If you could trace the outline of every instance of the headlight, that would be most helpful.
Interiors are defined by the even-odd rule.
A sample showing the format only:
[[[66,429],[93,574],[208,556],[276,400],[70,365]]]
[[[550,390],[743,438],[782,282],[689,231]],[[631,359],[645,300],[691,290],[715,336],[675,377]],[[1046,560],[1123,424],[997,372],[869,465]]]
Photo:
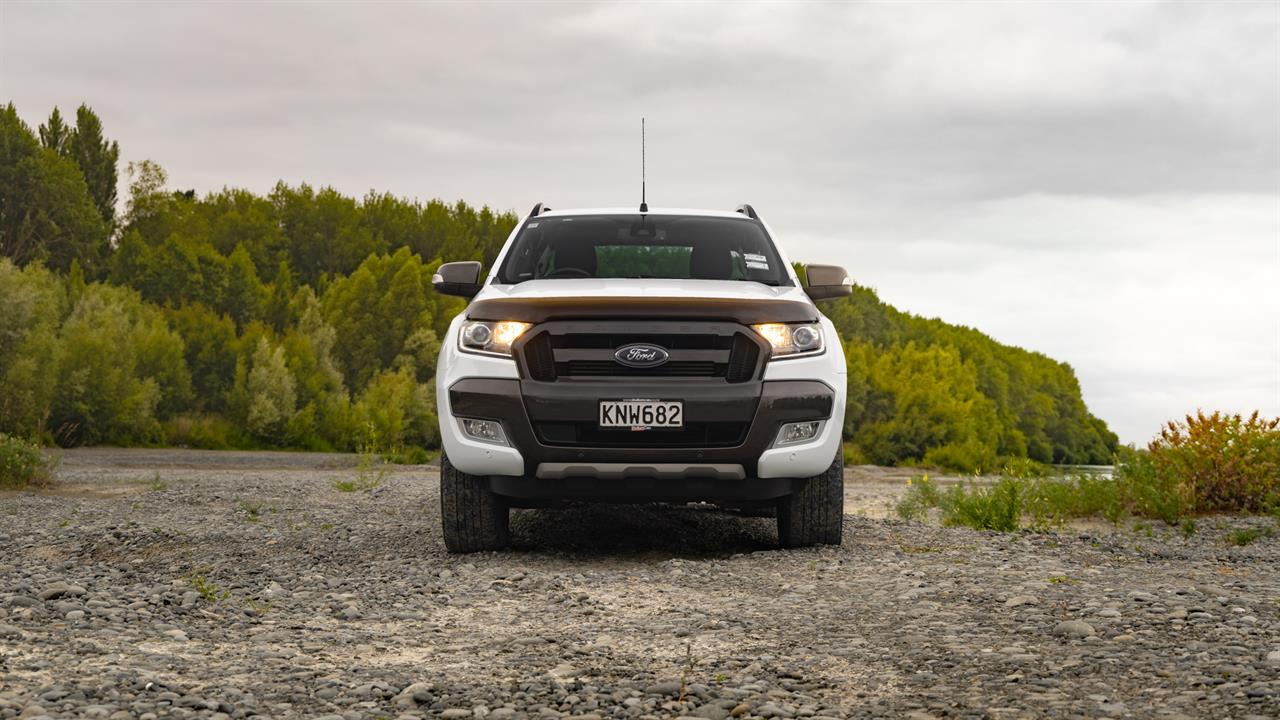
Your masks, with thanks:
[[[467,321],[461,325],[458,344],[463,351],[476,353],[509,356],[512,343],[530,327],[529,323],[510,321]]]
[[[770,343],[775,358],[801,354],[815,353],[823,349],[823,340],[821,326],[817,323],[786,324],[780,323],[766,323],[751,326],[756,332]]]

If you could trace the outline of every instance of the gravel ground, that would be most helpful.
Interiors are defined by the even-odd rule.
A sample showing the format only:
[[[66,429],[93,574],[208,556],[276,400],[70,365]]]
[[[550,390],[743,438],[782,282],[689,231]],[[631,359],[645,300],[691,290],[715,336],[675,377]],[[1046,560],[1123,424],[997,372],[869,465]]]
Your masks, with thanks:
[[[436,470],[429,467],[398,468],[373,490],[339,493],[333,482],[356,477],[352,457],[279,453],[85,450],[66,453],[54,492],[0,494],[0,717],[317,717],[336,718],[751,717],[1133,717],[1280,718],[1280,533],[1239,548],[1224,541],[1228,530],[1275,525],[1264,519],[1207,518],[1189,539],[1177,532],[1095,529],[1001,535],[894,521],[883,512],[901,486],[899,474],[860,468],[849,472],[847,513],[842,547],[779,552],[771,520],[733,515],[702,507],[588,507],[516,512],[513,551],[450,557],[440,542]]]

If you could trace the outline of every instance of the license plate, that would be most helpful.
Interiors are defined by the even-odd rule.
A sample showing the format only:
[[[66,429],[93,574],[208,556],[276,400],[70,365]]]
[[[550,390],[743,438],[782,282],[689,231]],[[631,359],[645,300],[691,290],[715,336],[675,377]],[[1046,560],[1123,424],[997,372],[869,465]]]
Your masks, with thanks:
[[[629,428],[633,430],[647,430],[653,428],[678,428],[683,427],[682,401],[646,400],[604,400],[599,403],[599,427],[604,428]]]

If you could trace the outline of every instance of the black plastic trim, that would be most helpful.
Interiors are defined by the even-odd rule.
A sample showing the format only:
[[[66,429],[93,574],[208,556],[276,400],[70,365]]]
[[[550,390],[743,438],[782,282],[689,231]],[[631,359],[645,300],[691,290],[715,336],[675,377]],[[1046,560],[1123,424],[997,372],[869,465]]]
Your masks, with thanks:
[[[454,383],[449,390],[450,405],[455,416],[502,420],[509,442],[525,457],[525,476],[534,477],[538,463],[591,461],[605,463],[741,463],[750,483],[755,481],[759,456],[772,445],[781,423],[830,419],[835,403],[834,390],[817,380],[793,380],[727,384],[723,380],[635,378],[621,384],[617,379],[540,382],[526,379],[467,378]],[[588,447],[543,445],[536,439],[532,421],[579,422],[597,417],[599,399],[624,396],[678,399],[685,403],[685,416],[692,422],[747,420],[751,425],[742,443],[727,447]]]

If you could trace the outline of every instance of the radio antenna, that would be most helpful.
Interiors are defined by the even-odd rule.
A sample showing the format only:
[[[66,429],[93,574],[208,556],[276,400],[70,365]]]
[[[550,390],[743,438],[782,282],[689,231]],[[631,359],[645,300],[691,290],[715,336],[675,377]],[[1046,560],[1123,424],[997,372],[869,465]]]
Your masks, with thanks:
[[[638,212],[643,213],[648,213],[648,208],[646,200],[646,177],[645,152],[646,148],[645,143],[645,120],[642,116],[642,201]]]

